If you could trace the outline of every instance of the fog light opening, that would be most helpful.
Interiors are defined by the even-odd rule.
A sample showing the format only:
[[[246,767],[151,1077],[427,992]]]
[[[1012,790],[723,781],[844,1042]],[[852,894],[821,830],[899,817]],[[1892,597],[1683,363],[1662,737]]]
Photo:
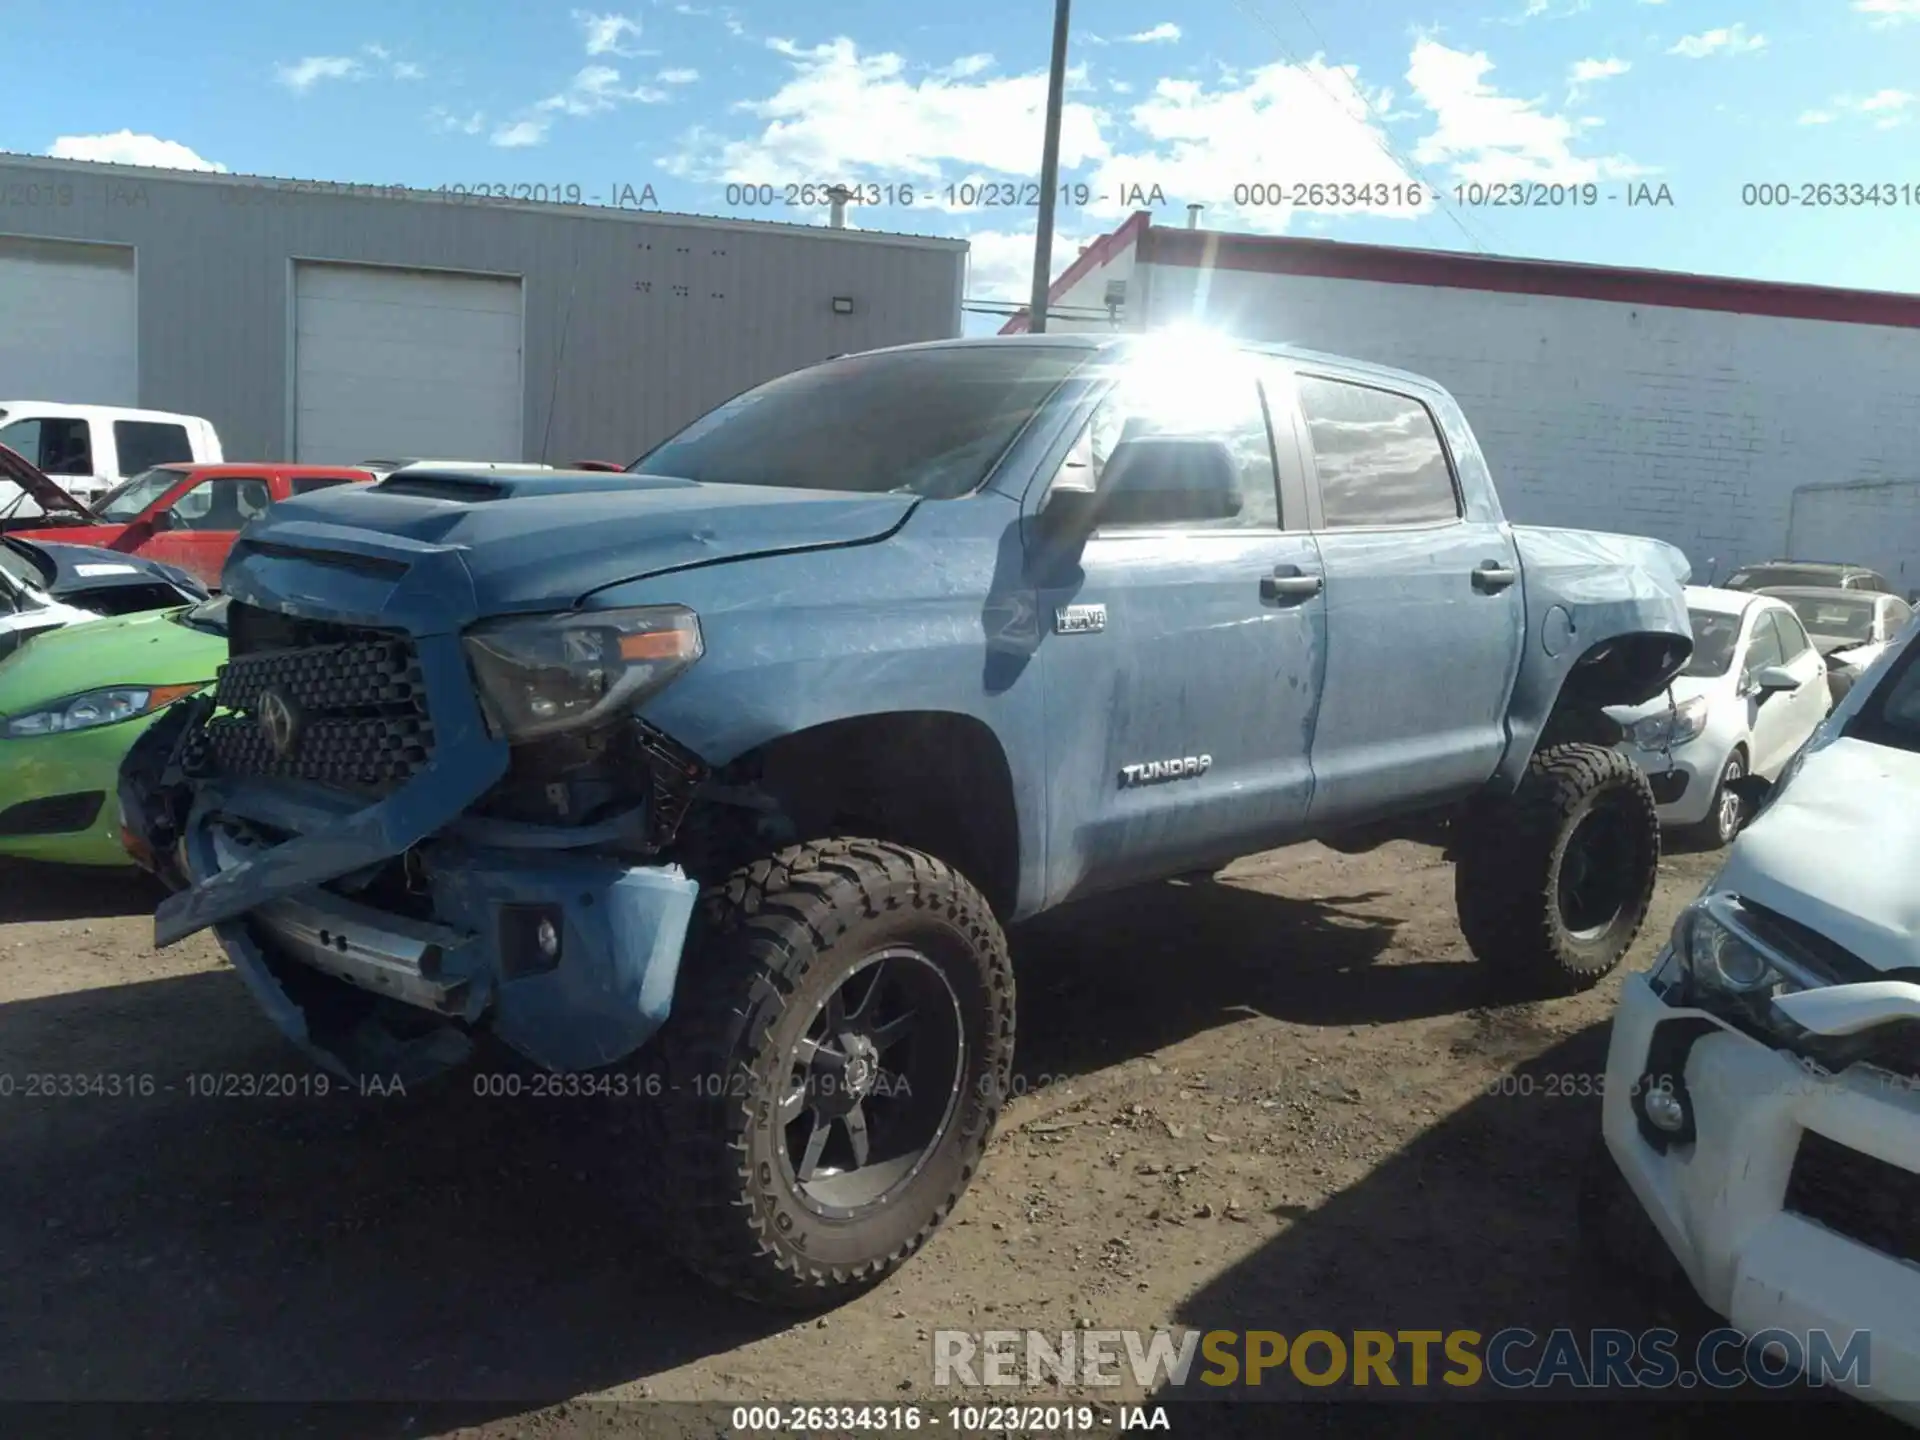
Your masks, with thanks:
[[[1687,1127],[1687,1114],[1684,1102],[1670,1090],[1662,1088],[1653,1088],[1645,1095],[1643,1108],[1648,1121],[1659,1130],[1670,1135],[1681,1134]]]

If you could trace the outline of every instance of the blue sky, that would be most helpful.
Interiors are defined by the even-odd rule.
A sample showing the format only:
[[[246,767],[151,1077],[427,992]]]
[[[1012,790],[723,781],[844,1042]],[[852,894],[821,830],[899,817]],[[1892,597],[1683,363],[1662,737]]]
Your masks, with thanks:
[[[1897,290],[1920,290],[1920,0],[1132,0],[1077,0],[1062,177],[1090,202],[1062,207],[1056,266],[1126,216],[1122,187],[1159,188],[1161,222],[1183,225],[1188,202],[1204,203],[1209,226]],[[0,90],[0,148],[19,152],[425,187],[527,184],[604,200],[650,186],[662,209],[822,222],[821,208],[788,208],[784,187],[810,182],[915,187],[917,204],[856,206],[860,227],[972,237],[975,297],[1024,297],[1035,212],[993,186],[1036,176],[1051,8],[1044,0],[983,0],[939,7],[873,0],[640,0],[640,4],[335,0],[330,4],[8,0],[9,83]],[[1823,183],[1904,185],[1890,205],[1743,205],[1743,185]],[[1320,210],[1234,202],[1236,186],[1317,182],[1373,187],[1373,207]],[[1593,184],[1600,203],[1577,208],[1476,206],[1453,187],[1513,182]],[[773,185],[773,206],[728,205],[728,185]],[[1643,184],[1672,204],[1627,206],[1625,192]]]

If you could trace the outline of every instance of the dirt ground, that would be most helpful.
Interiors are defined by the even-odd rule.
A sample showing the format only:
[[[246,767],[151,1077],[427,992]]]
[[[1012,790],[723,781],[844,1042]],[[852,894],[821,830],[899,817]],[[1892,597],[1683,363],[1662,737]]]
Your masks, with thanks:
[[[1015,935],[1021,1002],[1018,1098],[956,1216],[924,1252],[877,1292],[820,1319],[773,1316],[710,1294],[661,1253],[631,1199],[637,1151],[630,1102],[481,1099],[466,1077],[403,1096],[221,1096],[217,1076],[280,1077],[283,1092],[313,1083],[203,935],[161,954],[149,945],[153,891],[137,878],[10,866],[0,882],[0,1400],[374,1400],[471,1402],[473,1433],[647,1429],[652,1407],[581,1406],[588,1397],[736,1402],[952,1400],[931,1386],[933,1328],[1479,1329],[1659,1323],[1643,1301],[1584,1277],[1574,1226],[1574,1181],[1598,1120],[1597,1082],[1617,980],[1577,999],[1503,1003],[1467,954],[1453,919],[1450,870],[1433,850],[1401,843],[1352,859],[1310,845],[1241,861],[1212,882],[1162,884],[1057,913]],[[1666,858],[1654,912],[1626,968],[1643,968],[1716,857],[1680,854]],[[33,1074],[123,1077],[115,1095],[27,1096]],[[1649,1434],[1669,1406],[1622,1402],[1613,1430]],[[411,1419],[386,1433],[434,1433]]]

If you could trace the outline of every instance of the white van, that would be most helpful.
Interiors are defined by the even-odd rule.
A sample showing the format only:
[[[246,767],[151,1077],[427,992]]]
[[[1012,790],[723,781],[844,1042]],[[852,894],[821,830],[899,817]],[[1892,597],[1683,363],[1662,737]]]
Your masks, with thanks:
[[[76,497],[89,503],[128,477],[162,464],[177,462],[222,463],[222,445],[212,422],[197,416],[134,408],[23,400],[0,400],[0,443],[17,452]],[[0,517],[22,519],[42,513],[31,497],[23,497],[13,485],[0,482]]]

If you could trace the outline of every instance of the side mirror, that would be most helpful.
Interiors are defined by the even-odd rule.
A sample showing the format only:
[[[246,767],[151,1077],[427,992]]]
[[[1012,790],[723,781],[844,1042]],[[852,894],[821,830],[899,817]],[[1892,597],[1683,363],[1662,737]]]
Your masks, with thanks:
[[[1762,696],[1777,692],[1794,690],[1799,688],[1801,681],[1783,666],[1769,666],[1760,670],[1755,678],[1756,688]]]
[[[160,509],[143,516],[139,522],[150,534],[164,533],[177,527],[177,518],[171,509]]]

